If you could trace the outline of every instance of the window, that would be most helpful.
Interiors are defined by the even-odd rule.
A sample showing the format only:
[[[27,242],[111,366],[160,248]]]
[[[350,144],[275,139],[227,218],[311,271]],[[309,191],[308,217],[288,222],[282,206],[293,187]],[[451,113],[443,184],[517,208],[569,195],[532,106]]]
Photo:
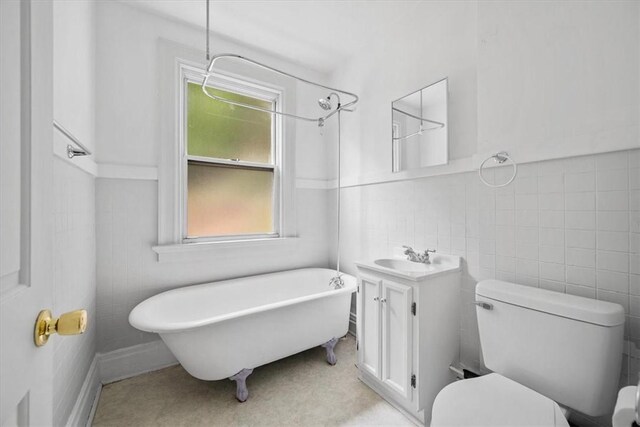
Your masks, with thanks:
[[[184,110],[183,127],[184,149],[183,173],[184,209],[183,213],[184,223],[183,238],[188,241],[197,240],[237,239],[260,237],[276,237],[279,233],[280,169],[278,117],[271,114],[211,99],[202,92],[200,82],[185,78],[182,92]],[[212,86],[211,92],[218,96],[235,101],[268,109],[278,109],[279,93],[271,89],[233,79],[226,79]]]

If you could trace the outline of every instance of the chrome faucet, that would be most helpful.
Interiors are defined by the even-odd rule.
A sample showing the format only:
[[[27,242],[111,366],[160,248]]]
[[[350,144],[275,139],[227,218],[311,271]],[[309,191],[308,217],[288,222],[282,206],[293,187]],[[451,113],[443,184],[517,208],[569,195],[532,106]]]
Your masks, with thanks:
[[[435,253],[437,250],[431,250],[427,249],[421,254],[416,253],[410,246],[403,246],[405,249],[404,253],[409,261],[421,263],[430,264],[431,263],[430,258],[430,253]]]
[[[338,274],[330,279],[329,286],[333,287],[333,289],[339,289],[344,288],[344,281],[341,276],[341,274]]]

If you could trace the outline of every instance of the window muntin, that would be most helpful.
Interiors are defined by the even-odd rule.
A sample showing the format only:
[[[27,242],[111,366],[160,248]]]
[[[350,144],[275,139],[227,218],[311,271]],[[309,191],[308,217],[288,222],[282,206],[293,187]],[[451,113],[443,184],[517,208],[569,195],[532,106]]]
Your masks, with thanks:
[[[278,171],[276,142],[277,138],[273,115],[213,100],[202,93],[200,83],[187,80],[185,84],[185,179],[185,226],[184,235],[186,240],[215,240],[219,239],[278,236]],[[238,84],[233,89],[214,87],[213,92],[222,97],[270,109],[276,109],[278,96],[274,93],[256,93],[254,86],[245,90]]]

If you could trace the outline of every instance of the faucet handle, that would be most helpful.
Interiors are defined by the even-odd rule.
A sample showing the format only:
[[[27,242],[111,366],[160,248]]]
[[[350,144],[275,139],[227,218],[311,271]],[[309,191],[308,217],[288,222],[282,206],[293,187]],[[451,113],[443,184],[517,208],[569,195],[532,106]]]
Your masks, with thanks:
[[[426,249],[425,252],[426,254],[431,253],[436,253],[436,250],[434,249]]]

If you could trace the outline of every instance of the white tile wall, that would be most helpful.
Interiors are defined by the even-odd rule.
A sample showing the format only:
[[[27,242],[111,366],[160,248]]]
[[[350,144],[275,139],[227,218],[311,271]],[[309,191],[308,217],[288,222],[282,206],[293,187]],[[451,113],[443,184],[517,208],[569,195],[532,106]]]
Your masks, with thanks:
[[[55,156],[54,161],[53,187],[55,202],[54,242],[53,313],[59,315],[65,312],[83,308],[88,311],[88,329],[83,335],[51,339],[54,346],[54,425],[65,425],[73,407],[96,351],[96,250],[95,227],[95,182],[94,177],[71,165]]]
[[[627,311],[626,340],[621,384],[637,382],[640,363],[640,244],[640,149],[521,165],[518,176],[512,185],[497,190],[481,185],[476,173],[461,174],[349,188],[343,191],[343,264],[354,273],[352,261],[389,255],[393,247],[408,244],[420,249],[431,246],[442,252],[464,256],[466,271],[461,297],[464,306],[461,322],[461,361],[474,370],[481,367],[481,355],[473,301],[475,284],[482,279],[495,278],[567,293],[620,303]],[[489,170],[486,179],[500,181],[511,172],[508,168]]]

